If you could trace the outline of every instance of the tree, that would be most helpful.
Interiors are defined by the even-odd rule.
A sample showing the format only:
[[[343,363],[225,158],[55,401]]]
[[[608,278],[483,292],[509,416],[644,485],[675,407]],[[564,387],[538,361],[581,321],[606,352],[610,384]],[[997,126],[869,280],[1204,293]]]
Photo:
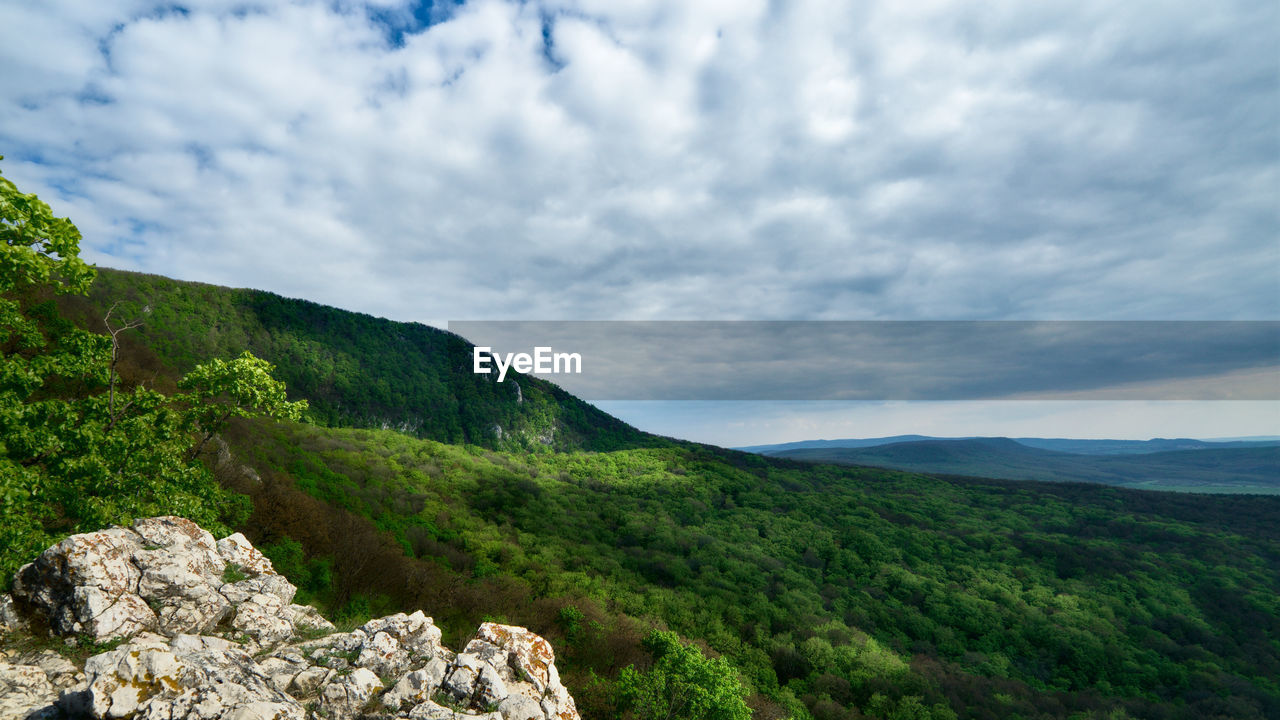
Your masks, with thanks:
[[[287,401],[285,385],[271,376],[275,366],[245,350],[239,357],[229,361],[218,359],[197,366],[179,382],[179,387],[190,392],[176,397],[189,407],[188,418],[199,438],[190,452],[190,457],[195,458],[210,439],[233,417],[243,418],[265,416],[284,419],[298,420],[307,406],[307,401]]]
[[[655,658],[654,665],[647,672],[639,672],[632,666],[623,669],[618,677],[617,689],[618,707],[640,720],[748,720],[751,712],[744,699],[746,692],[741,685],[736,669],[724,658],[707,659],[696,646],[682,644],[675,632],[654,630],[643,642]]]
[[[110,335],[100,335],[76,328],[59,316],[52,302],[39,300],[43,292],[84,294],[97,273],[79,258],[80,233],[68,218],[55,218],[49,206],[0,175],[0,317],[0,584],[6,583],[18,565],[60,535],[93,529],[147,515],[177,513],[221,533],[248,514],[248,498],[222,490],[198,459],[199,450],[230,417],[264,416],[297,419],[306,403],[286,401],[283,385],[270,377],[271,366],[247,353],[229,362],[217,360],[198,366],[178,384],[186,391],[171,397],[142,386],[119,390],[115,359],[118,333],[137,323],[110,324],[110,312],[103,322]]]
[[[0,237],[4,241],[0,248],[0,293],[6,293],[17,288],[43,283],[54,283],[59,292],[86,292],[97,273],[78,257],[81,234],[68,218],[56,218],[48,205],[33,194],[22,194],[10,180],[0,175]]]
[[[39,548],[47,538],[42,528],[49,510],[39,502],[47,487],[47,477],[38,464],[58,450],[59,444],[49,428],[73,426],[75,418],[50,404],[32,400],[48,379],[55,376],[72,377],[92,371],[102,345],[89,337],[71,335],[54,344],[44,333],[36,315],[25,314],[15,295],[37,285],[51,286],[57,293],[86,292],[96,273],[78,257],[80,233],[68,219],[54,217],[51,209],[34,195],[21,193],[11,181],[0,175],[0,299],[0,502],[0,567],[7,579],[14,554],[22,557]]]

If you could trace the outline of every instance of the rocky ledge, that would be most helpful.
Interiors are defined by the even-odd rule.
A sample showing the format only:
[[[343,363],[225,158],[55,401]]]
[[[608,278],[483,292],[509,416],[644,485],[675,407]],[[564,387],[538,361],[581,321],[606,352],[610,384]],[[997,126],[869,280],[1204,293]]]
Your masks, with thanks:
[[[96,718],[154,720],[283,720],[369,718],[524,720],[578,720],[574,701],[560,682],[550,643],[522,627],[484,623],[460,653],[441,646],[441,630],[420,611],[375,619],[350,632],[339,632],[313,608],[291,603],[297,589],[272,569],[271,562],[238,533],[219,540],[191,521],[176,516],[136,520],[132,525],[68,537],[22,568],[14,579],[12,595],[0,595],[0,719]],[[89,657],[81,668],[53,648],[87,642],[114,644],[112,649]]]

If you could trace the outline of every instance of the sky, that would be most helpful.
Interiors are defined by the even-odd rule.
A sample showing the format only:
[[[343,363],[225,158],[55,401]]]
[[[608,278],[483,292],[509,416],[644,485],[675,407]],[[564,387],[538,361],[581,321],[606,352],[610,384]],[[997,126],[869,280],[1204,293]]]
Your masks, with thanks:
[[[83,256],[101,265],[280,293],[385,317],[439,325],[458,320],[1280,320],[1280,5],[1259,2],[937,1],[631,2],[624,0],[473,1],[441,4],[336,0],[257,3],[221,0],[175,4],[127,0],[10,0],[0,8],[0,171],[74,220],[84,233]],[[791,418],[766,439],[728,437],[743,411],[708,405],[614,409],[649,430],[738,444],[841,436],[830,429],[894,424],[894,433],[1002,434],[1011,416],[1056,435],[1132,437],[1280,434],[1280,405],[1272,401],[1183,403],[1183,410],[1138,401],[1106,412],[1059,404],[975,405],[961,413],[926,404],[850,406],[849,412],[760,406],[752,412]]]

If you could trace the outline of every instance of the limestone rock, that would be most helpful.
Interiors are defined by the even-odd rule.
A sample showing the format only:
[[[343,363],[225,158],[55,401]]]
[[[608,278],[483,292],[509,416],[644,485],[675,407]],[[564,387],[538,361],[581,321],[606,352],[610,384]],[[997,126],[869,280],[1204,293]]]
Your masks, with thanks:
[[[505,720],[499,712],[491,712],[480,714],[462,711],[456,711],[431,701],[427,701],[413,708],[407,716],[412,720]]]
[[[15,650],[4,652],[0,658],[0,718],[23,718],[36,719],[62,717],[54,704],[60,693],[84,689],[84,676],[72,662],[53,650],[20,652]]]
[[[111,529],[68,537],[44,552],[33,562],[20,569],[14,580],[14,597],[44,614],[52,628],[60,634],[89,634],[96,642],[134,633],[156,625],[155,613],[136,594],[141,573],[132,560],[134,554],[142,548],[141,536],[126,528]]]
[[[408,651],[402,648],[397,639],[385,632],[378,632],[365,644],[356,660],[356,664],[370,670],[379,675],[400,675],[408,670],[410,659]]]
[[[415,706],[429,700],[442,683],[447,666],[442,658],[433,658],[425,667],[406,673],[382,698],[382,705],[393,712],[409,705]]]
[[[144,539],[144,547],[133,554],[132,560],[141,573],[137,591],[158,614],[158,627],[171,634],[208,632],[225,617],[230,609],[230,603],[216,591],[226,564],[218,554],[212,535],[189,520],[173,517],[138,519],[131,527]]]
[[[290,604],[296,593],[296,587],[291,584],[282,576],[272,572],[251,577],[232,583],[222,584],[218,591],[231,603],[237,604],[252,600],[262,605],[278,610]]]
[[[252,546],[242,533],[236,533],[216,542],[217,551],[227,563],[235,564],[243,572],[253,575],[274,573],[271,563],[262,553]]]
[[[540,703],[524,695],[513,694],[506,697],[498,706],[498,711],[504,720],[544,720],[548,717]]]
[[[293,635],[293,626],[286,620],[274,614],[270,605],[263,605],[256,602],[249,601],[238,605],[231,626],[265,646],[273,646],[283,642]]]
[[[303,720],[306,712],[296,700],[275,688],[268,677],[249,655],[233,647],[180,635],[168,646],[152,642],[131,642],[116,649],[90,658],[85,669],[88,681],[85,706],[94,718],[172,718],[176,720],[211,720],[215,718],[274,718],[278,720]]]
[[[340,676],[324,686],[321,692],[320,707],[331,717],[347,718],[355,716],[373,697],[376,692],[382,689],[382,683],[374,673],[364,668],[357,668],[349,674]]]
[[[18,573],[12,597],[0,594],[0,631],[21,632],[46,624],[55,635],[86,634],[97,642],[119,636],[124,644],[88,659],[82,671],[55,651],[30,652],[0,651],[0,719],[47,720],[87,717],[108,720],[331,720],[384,719],[580,720],[571,697],[560,682],[551,645],[525,628],[486,623],[459,654],[441,645],[442,632],[422,610],[376,618],[349,632],[339,632],[313,608],[291,604],[297,590],[240,534],[217,541],[200,527],[179,517],[138,519],[132,526],[73,536],[52,547]]]
[[[29,665],[12,665],[6,662],[0,661],[0,718],[25,719],[44,712],[57,699],[57,691],[44,672],[40,668]]]
[[[20,620],[16,608],[26,606],[43,616],[57,635],[87,634],[97,643],[116,637],[127,638],[144,630],[156,629],[170,636],[187,633],[209,633],[230,617],[234,628],[261,645],[273,645],[288,639],[299,628],[312,632],[332,631],[332,626],[312,609],[290,605],[297,589],[272,569],[270,562],[239,533],[216,543],[211,534],[190,521],[176,516],[139,519],[129,528],[116,528],[72,536],[52,547],[18,573],[14,587],[16,603],[0,601],[0,621],[7,627]],[[223,582],[228,563],[236,563],[237,572],[250,574],[235,582]]]
[[[321,688],[335,676],[336,671],[323,667],[311,666],[294,676],[286,691],[297,698],[306,698],[317,695]]]
[[[270,656],[259,661],[259,665],[264,673],[269,676],[275,686],[282,691],[288,692],[297,676],[311,668],[311,664],[300,654],[295,651]]]
[[[293,604],[289,604],[279,611],[279,616],[290,622],[298,633],[331,633],[336,632],[336,627],[326,619],[313,607]]]
[[[505,691],[499,699],[523,697],[536,702],[547,720],[578,720],[579,716],[573,699],[561,682],[554,661],[554,650],[546,640],[522,627],[482,622],[475,637],[466,646],[464,653],[480,659],[495,670],[505,686]],[[528,703],[513,699],[508,704],[509,710],[518,714],[528,712]],[[496,691],[477,686],[477,698],[482,698]],[[484,678],[477,676],[477,682],[483,682]],[[490,681],[488,688],[496,687]]]
[[[512,626],[487,622],[481,624],[474,639],[467,646],[467,652],[493,652],[485,647],[506,651],[509,665],[537,688],[540,693],[545,692],[553,683],[558,685],[559,679],[554,666],[554,650],[546,640],[522,627]]]
[[[138,554],[134,559],[145,575],[148,558],[156,557],[155,553],[160,553],[158,557],[171,559],[171,564],[179,565],[187,572],[199,575],[208,583],[218,583],[225,568],[225,562],[218,553],[214,538],[210,533],[189,520],[178,517],[168,516],[134,520],[131,528],[144,540],[144,549],[153,555]]]
[[[375,636],[381,632],[385,632],[393,638],[414,657],[429,657],[438,652],[441,646],[442,631],[434,625],[434,621],[419,610],[411,614],[400,613],[382,618],[371,620],[361,628],[366,635]]]
[[[84,633],[99,642],[112,638],[130,636],[145,629],[157,627],[158,619],[150,606],[138,595],[130,593],[112,595],[98,587],[83,586],[75,588],[67,602],[60,606],[52,619],[53,625],[65,634]]]
[[[81,672],[71,661],[51,649],[31,654],[21,655],[14,659],[22,664],[32,666],[42,671],[54,687],[60,689],[69,688],[84,679]]]

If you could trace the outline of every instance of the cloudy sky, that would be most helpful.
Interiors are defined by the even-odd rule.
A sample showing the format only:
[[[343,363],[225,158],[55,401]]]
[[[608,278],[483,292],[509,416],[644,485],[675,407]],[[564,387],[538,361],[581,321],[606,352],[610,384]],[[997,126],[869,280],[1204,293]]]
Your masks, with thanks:
[[[272,291],[402,320],[780,320],[1276,320],[1280,310],[1280,6],[1268,2],[931,1],[819,2],[560,0],[447,4],[337,1],[156,3],[130,0],[10,0],[0,5],[0,169],[25,190],[37,192],[85,232],[84,256],[102,265]],[[1216,415],[1224,434],[1280,434],[1280,412],[1272,402]]]

